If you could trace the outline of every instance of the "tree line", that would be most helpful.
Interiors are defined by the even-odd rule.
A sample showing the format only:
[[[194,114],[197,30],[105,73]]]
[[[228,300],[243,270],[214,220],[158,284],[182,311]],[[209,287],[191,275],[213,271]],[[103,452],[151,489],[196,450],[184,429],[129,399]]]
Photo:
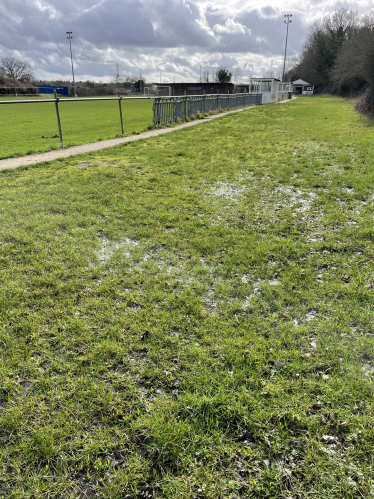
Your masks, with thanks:
[[[315,85],[319,92],[335,93],[343,95],[362,95],[357,107],[364,112],[374,114],[374,15],[361,16],[356,12],[345,9],[341,9],[322,18],[313,24],[309,31],[306,42],[288,75],[291,80],[302,79]]]
[[[0,62],[0,87],[7,87],[11,88],[18,87],[32,86],[35,77],[32,66],[27,62],[11,57],[3,57]],[[212,77],[208,71],[204,71],[201,76],[201,82],[228,83],[234,80],[234,83],[239,83],[242,76],[242,71],[239,65],[234,70],[234,74],[230,72],[228,68],[224,66],[219,66]],[[140,81],[139,77],[133,74],[120,74],[117,70],[117,73],[112,80],[113,84],[120,86],[128,84],[143,88],[148,83],[144,78]],[[93,82],[86,82],[90,88],[98,85]]]

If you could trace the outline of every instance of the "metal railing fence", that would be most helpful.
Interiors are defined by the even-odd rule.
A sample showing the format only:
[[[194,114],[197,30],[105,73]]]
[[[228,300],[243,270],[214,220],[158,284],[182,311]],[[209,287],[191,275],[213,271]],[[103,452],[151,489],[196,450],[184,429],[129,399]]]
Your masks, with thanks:
[[[212,95],[189,96],[179,97],[162,97],[154,98],[153,109],[153,120],[155,125],[163,125],[176,122],[193,116],[199,113],[202,114],[225,108],[231,108],[244,107],[254,105],[260,105],[262,102],[262,94],[239,94],[235,95],[221,94],[214,94]]]
[[[204,113],[224,108],[246,107],[252,105],[258,105],[262,103],[262,94],[248,94],[226,95],[228,94],[175,97],[123,97],[118,92],[118,97],[80,98],[58,98],[55,90],[54,98],[29,100],[8,100],[0,101],[0,105],[21,104],[55,103],[55,108],[61,146],[63,148],[63,136],[59,110],[59,103],[98,101],[111,101],[116,100],[119,104],[119,112],[122,135],[124,135],[123,119],[121,102],[122,100],[143,99],[153,99],[153,121],[155,125],[161,125],[175,122],[190,117],[199,113]]]
[[[56,94],[56,91],[54,91],[54,98],[43,99],[27,100],[13,100],[0,101],[0,105],[19,104],[27,104],[50,103],[55,103],[55,107],[61,147],[63,147],[63,137],[60,117],[59,110],[59,103],[79,102],[100,101],[111,101],[116,100],[119,104],[119,111],[121,127],[122,135],[124,135],[123,119],[121,102],[122,100],[143,99],[152,99],[155,97],[129,97],[123,98],[119,93],[118,97],[80,98],[64,98],[60,99]]]

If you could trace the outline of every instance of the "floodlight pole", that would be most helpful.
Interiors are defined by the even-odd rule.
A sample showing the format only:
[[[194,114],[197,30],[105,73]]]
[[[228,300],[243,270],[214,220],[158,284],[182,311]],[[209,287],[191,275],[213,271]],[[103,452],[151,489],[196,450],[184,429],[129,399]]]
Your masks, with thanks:
[[[74,96],[77,97],[76,90],[74,74],[73,60],[72,53],[71,39],[73,38],[72,36],[72,32],[67,32],[65,33],[69,36],[65,37],[69,40],[71,57],[72,72],[73,80],[74,92]]]
[[[286,38],[285,49],[284,64],[283,69],[283,73],[282,82],[284,82],[285,70],[286,58],[287,48],[288,34],[289,24],[293,21],[290,19],[292,16],[292,14],[288,14],[283,16],[287,19],[283,21],[287,26]]]

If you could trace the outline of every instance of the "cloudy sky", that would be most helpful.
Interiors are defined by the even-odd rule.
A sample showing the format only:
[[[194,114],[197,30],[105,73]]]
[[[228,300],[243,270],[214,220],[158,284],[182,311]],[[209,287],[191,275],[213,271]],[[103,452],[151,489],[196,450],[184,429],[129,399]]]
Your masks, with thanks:
[[[37,79],[71,79],[70,51],[65,31],[73,31],[73,52],[76,80],[91,79],[105,81],[112,79],[117,71],[117,64],[120,73],[142,75],[149,81],[160,81],[160,71],[162,82],[199,81],[200,69],[213,73],[218,66],[227,66],[232,72],[240,66],[244,81],[248,81],[248,76],[262,76],[268,70],[278,69],[283,63],[286,28],[283,22],[283,14],[292,14],[287,55],[290,60],[300,51],[311,23],[319,17],[343,7],[363,13],[374,12],[374,0],[216,0],[212,3],[201,0],[0,0],[0,58],[12,56],[32,63]]]

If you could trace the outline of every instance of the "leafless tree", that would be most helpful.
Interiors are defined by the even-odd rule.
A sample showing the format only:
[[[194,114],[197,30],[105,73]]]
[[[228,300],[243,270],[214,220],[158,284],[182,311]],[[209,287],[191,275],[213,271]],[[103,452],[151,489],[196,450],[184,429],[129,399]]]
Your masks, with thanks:
[[[340,51],[344,43],[352,38],[359,28],[361,21],[357,13],[345,9],[341,9],[315,22],[311,27],[306,42],[300,55],[300,59],[299,64],[296,64],[291,72],[294,79],[301,78],[312,83],[320,88],[327,89],[331,88],[331,79],[330,74]]]
[[[281,70],[279,69],[275,69],[277,70],[267,70],[264,75],[265,78],[268,78],[281,79]]]
[[[5,57],[1,59],[0,68],[0,74],[6,78],[10,80],[22,82],[28,82],[34,80],[34,74],[32,66],[28,63],[17,59],[12,57]]]
[[[233,70],[233,74],[232,79],[234,84],[236,85],[241,82],[243,75],[242,69],[241,66],[237,65]]]
[[[343,44],[342,48],[337,57],[335,65],[331,72],[331,78],[335,86],[333,89],[337,92],[344,94],[353,94],[364,93],[358,104],[359,110],[374,115],[374,25],[370,23],[365,22],[361,28],[348,40]]]
[[[124,82],[129,83],[134,83],[139,80],[139,76],[138,76],[134,74],[124,74]],[[142,76],[142,80],[146,83],[146,80],[144,76]]]
[[[210,75],[208,70],[204,70],[201,77],[201,81],[204,83],[209,83],[210,81]]]
[[[139,76],[137,76],[133,74],[119,73],[115,73],[117,74],[113,77],[112,82],[115,85],[121,85],[127,83],[134,83],[139,80]]]

